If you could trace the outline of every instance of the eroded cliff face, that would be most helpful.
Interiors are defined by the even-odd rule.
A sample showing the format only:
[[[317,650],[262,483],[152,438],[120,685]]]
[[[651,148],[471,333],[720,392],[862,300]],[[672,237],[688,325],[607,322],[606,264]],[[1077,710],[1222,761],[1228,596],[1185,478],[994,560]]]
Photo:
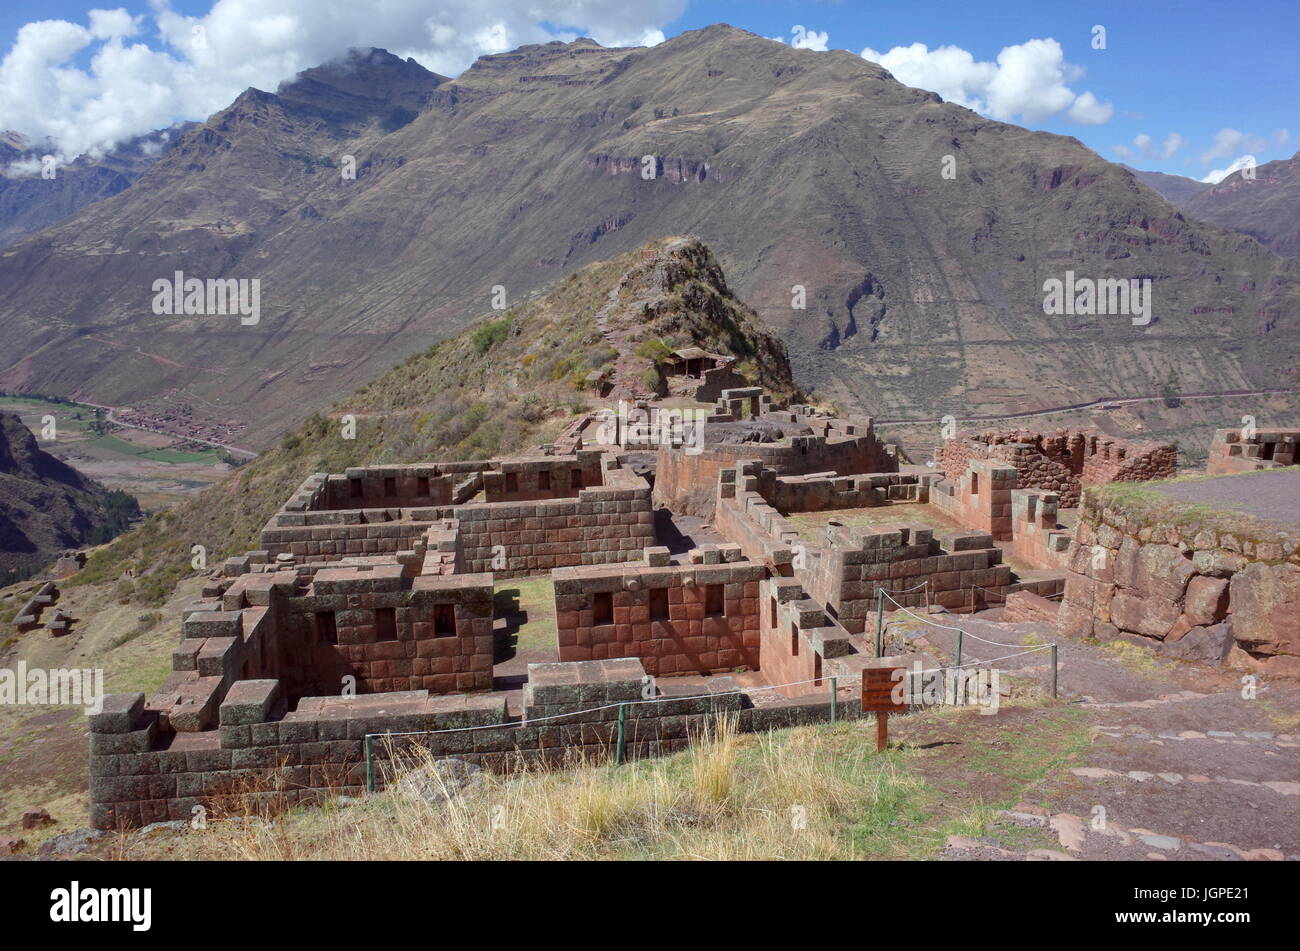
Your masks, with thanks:
[[[1085,493],[1076,535],[1070,549],[1065,593],[1057,623],[1062,635],[1110,640],[1121,637],[1150,645],[1168,655],[1290,676],[1300,676],[1300,552],[1296,533],[1259,531],[1244,527],[1235,531],[1184,519],[1147,516],[1129,506],[1109,505]]]
[[[647,156],[625,156],[601,154],[588,156],[587,166],[610,175],[637,175],[646,180],[662,180],[672,183],[694,182],[701,183],[708,181],[723,183],[728,179],[728,170],[721,166],[699,158],[648,155],[652,161],[646,162]]]

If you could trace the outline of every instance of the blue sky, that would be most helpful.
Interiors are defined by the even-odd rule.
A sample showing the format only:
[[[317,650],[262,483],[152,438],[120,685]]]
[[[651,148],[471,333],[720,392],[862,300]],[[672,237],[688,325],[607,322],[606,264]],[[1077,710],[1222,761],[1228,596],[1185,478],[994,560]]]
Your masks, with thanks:
[[[1258,0],[1237,6],[1207,0],[1064,3],[1039,0],[892,2],[788,2],[784,0],[619,0],[606,5],[574,0],[133,0],[126,3],[10,0],[0,11],[0,126],[55,141],[68,154],[178,118],[204,118],[250,84],[273,89],[278,80],[353,45],[381,45],[452,75],[482,52],[585,32],[608,44],[647,42],[721,21],[790,42],[795,25],[803,27],[802,46],[870,51],[899,77],[1006,121],[1075,136],[1108,159],[1199,179],[1248,153],[1261,162],[1294,154],[1300,125],[1300,13],[1294,0]],[[24,43],[14,46],[24,23],[61,19],[75,26],[29,28]],[[190,52],[189,36],[197,25],[211,39],[203,54]],[[1094,27],[1105,27],[1105,49],[1094,49]],[[90,20],[93,8],[125,12]]]

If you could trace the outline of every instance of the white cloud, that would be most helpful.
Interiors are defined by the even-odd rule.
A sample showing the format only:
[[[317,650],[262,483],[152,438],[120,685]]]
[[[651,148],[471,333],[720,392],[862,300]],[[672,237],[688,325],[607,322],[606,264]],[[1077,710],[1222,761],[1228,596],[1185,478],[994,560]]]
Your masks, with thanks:
[[[1258,167],[1254,155],[1247,154],[1237,158],[1226,168],[1213,170],[1199,181],[1204,183],[1217,184],[1232,174],[1246,167]]]
[[[1171,132],[1158,147],[1151,136],[1145,133],[1140,133],[1132,140],[1132,149],[1125,145],[1113,145],[1111,149],[1127,161],[1139,158],[1167,160],[1172,157],[1187,141],[1178,132]]]
[[[1064,62],[1062,49],[1056,39],[1033,39],[1002,49],[995,63],[977,61],[970,52],[951,45],[931,49],[919,42],[880,53],[870,48],[862,50],[862,57],[880,64],[906,84],[936,92],[945,99],[1006,122],[1016,117],[1027,122],[1035,122],[1063,112],[1072,121],[1085,124],[1099,124],[1109,121],[1114,111],[1113,104],[1100,102],[1090,91],[1077,94],[1068,86],[1082,77],[1082,70]]]
[[[1104,124],[1112,118],[1114,111],[1114,106],[1110,103],[1102,103],[1097,100],[1093,93],[1086,91],[1077,97],[1071,106],[1067,114],[1072,121],[1082,124]]]
[[[95,38],[103,40],[118,37],[134,36],[138,33],[141,17],[133,17],[125,10],[120,8],[112,10],[93,9],[89,11],[90,31]]]
[[[936,92],[946,100],[982,112],[988,111],[988,106],[982,97],[998,69],[993,63],[977,63],[969,52],[956,46],[943,46],[932,51],[924,44],[918,42],[906,47],[896,47],[883,54],[869,48],[862,51],[861,56],[885,67],[900,81],[906,84]]]
[[[1266,140],[1261,136],[1245,133],[1229,127],[1221,128],[1215,135],[1213,142],[1209,149],[1201,154],[1201,162],[1208,162],[1218,158],[1224,158],[1234,154],[1240,154],[1243,150],[1258,151],[1264,150],[1267,146]]]
[[[23,25],[0,65],[0,130],[15,130],[34,143],[52,142],[64,161],[96,148],[105,148],[180,120],[202,120],[227,105],[249,86],[272,90],[299,71],[335,59],[350,47],[382,47],[444,75],[458,75],[480,55],[556,39],[569,40],[586,34],[605,46],[655,45],[665,39],[661,28],[682,14],[687,0],[647,0],[634,4],[593,3],[588,0],[427,0],[215,0],[203,16],[185,16],[172,9],[168,0],[150,0],[151,13],[135,17],[122,10],[90,10],[87,26],[55,19]],[[157,50],[135,38],[158,34]],[[85,67],[72,60],[89,54]],[[196,46],[196,27],[205,42]]]

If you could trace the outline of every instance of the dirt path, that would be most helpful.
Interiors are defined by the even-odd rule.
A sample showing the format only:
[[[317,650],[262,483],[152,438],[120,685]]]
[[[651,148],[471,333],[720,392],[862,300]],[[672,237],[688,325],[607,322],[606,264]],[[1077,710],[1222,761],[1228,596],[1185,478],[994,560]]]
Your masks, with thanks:
[[[1241,674],[1153,656],[1146,648],[1109,650],[1091,643],[1058,639],[1047,625],[992,623],[997,611],[979,616],[940,616],[934,620],[964,629],[963,662],[985,661],[1058,640],[1058,694],[1083,713],[1093,738],[1081,759],[1035,786],[1024,803],[1001,814],[982,839],[950,839],[944,859],[1300,860],[1300,686],[1280,680],[1261,681],[1253,697],[1243,690]],[[1011,676],[1046,686],[1050,677],[1050,651],[1043,651],[1007,658],[995,666]],[[929,626],[924,637],[949,657],[956,649],[956,632]],[[1054,840],[1051,848],[1023,848],[1024,830],[1035,829]]]

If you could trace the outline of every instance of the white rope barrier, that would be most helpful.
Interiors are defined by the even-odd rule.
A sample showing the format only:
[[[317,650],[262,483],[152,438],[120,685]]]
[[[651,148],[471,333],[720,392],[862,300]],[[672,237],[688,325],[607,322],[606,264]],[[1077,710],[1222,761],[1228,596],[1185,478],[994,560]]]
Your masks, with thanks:
[[[962,628],[939,624],[921,616],[916,615],[901,605],[881,589],[877,589],[901,611],[918,620],[938,628],[959,632],[965,636],[989,645],[1010,648],[1019,647],[1024,645],[997,642],[991,641],[980,637]]]

